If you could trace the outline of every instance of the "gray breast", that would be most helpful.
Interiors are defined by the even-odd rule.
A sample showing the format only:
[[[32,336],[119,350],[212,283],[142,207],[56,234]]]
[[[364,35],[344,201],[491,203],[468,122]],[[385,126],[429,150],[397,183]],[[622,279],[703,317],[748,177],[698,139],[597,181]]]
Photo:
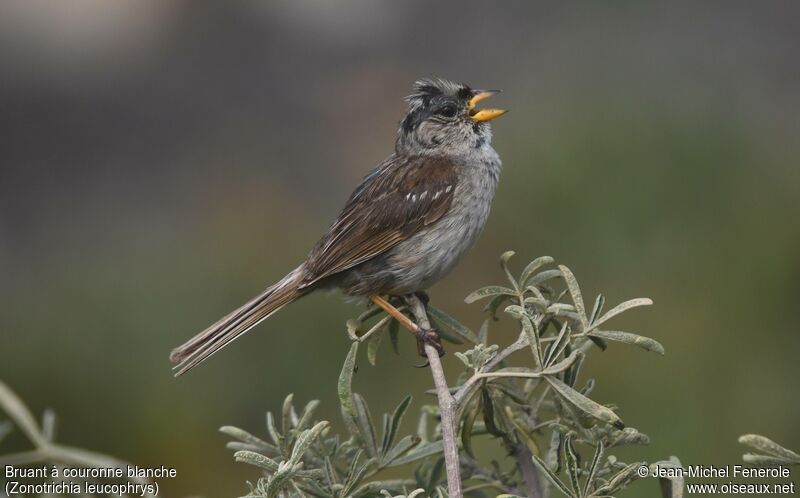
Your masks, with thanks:
[[[385,255],[386,271],[392,276],[385,281],[392,287],[384,292],[395,294],[405,294],[426,289],[447,274],[475,243],[487,220],[499,178],[501,163],[498,156],[492,147],[486,144],[459,161],[459,180],[452,205],[448,213],[432,225],[394,247]]]

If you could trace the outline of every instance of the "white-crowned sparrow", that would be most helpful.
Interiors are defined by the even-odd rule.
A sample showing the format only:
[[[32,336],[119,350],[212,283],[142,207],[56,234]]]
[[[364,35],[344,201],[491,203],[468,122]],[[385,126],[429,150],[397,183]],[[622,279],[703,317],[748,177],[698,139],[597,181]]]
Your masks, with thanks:
[[[487,219],[501,170],[501,162],[491,143],[490,121],[507,111],[496,109],[477,109],[475,105],[498,92],[479,90],[438,78],[425,78],[414,83],[414,93],[408,97],[408,111],[398,130],[394,152],[363,179],[350,197],[340,215],[310,252],[306,260],[282,279],[172,352],[170,359],[178,363],[178,375],[192,368],[292,301],[320,288],[340,288],[345,294],[369,298],[386,309],[391,306],[381,296],[402,296],[423,291],[448,273],[477,239]],[[434,333],[426,332],[419,340],[432,340],[440,348]]]

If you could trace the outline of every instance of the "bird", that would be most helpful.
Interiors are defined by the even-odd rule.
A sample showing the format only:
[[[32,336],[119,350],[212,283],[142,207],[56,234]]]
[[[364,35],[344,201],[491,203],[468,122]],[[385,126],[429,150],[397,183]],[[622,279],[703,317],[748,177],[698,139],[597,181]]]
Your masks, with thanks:
[[[369,299],[397,318],[404,317],[386,298],[420,294],[447,274],[476,242],[487,220],[503,165],[492,144],[491,121],[508,111],[501,109],[476,107],[479,103],[497,94],[500,90],[476,90],[467,85],[432,76],[417,80],[410,95],[406,97],[407,110],[398,128],[393,152],[362,179],[335,220],[310,251],[305,261],[276,283],[172,351],[170,357],[178,376],[193,368],[285,306],[318,289],[338,289],[348,296]],[[415,329],[421,353],[423,343],[432,344],[443,355],[436,331]]]

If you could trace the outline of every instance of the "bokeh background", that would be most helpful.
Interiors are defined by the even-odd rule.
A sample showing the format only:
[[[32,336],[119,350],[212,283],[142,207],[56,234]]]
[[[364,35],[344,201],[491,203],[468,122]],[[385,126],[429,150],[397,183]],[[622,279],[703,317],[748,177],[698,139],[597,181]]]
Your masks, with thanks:
[[[295,304],[184,378],[172,379],[168,351],[294,267],[328,225],[359,178],[388,154],[413,79],[432,74],[505,91],[494,103],[513,111],[495,123],[495,143],[506,165],[488,228],[468,259],[430,293],[437,304],[477,329],[482,312],[461,300],[472,288],[502,281],[496,256],[514,248],[519,267],[535,256],[550,254],[575,271],[589,299],[602,290],[611,304],[645,294],[657,304],[617,320],[617,327],[655,337],[668,349],[665,358],[620,345],[592,356],[586,371],[599,380],[595,399],[618,404],[626,422],[651,435],[652,445],[623,455],[653,460],[675,454],[685,463],[722,465],[741,461],[737,435],[753,431],[800,448],[798,304],[800,300],[800,120],[800,5],[796,2],[423,2],[289,0],[233,2],[11,0],[0,5],[0,376],[39,413],[49,406],[59,414],[59,440],[115,455],[141,465],[178,467],[179,478],[161,481],[163,496],[236,496],[257,473],[233,461],[217,428],[230,423],[263,434],[264,411],[277,409],[286,393],[323,402],[322,416],[338,421],[335,384],[348,344],[343,323],[361,310],[333,295],[315,295]],[[417,362],[412,341],[403,337],[399,357],[385,343],[376,368],[362,361],[355,383],[377,412],[390,409],[407,391],[424,401],[429,373],[411,367]],[[626,496],[654,496],[652,483],[635,485]],[[500,342],[514,337],[510,321],[497,328]]]

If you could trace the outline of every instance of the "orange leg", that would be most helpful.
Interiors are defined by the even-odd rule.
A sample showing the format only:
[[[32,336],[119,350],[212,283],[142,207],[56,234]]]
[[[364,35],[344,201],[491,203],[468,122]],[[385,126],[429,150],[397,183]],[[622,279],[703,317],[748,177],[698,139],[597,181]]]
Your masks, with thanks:
[[[424,349],[424,344],[428,343],[434,346],[440,357],[445,353],[437,334],[432,330],[424,330],[406,316],[385,299],[377,295],[370,297],[370,300],[380,307],[416,336],[417,340],[417,345],[418,351],[421,356],[426,356]]]
[[[417,334],[420,330],[418,326],[406,316],[385,299],[377,295],[370,297],[372,302],[373,302],[384,310],[412,333]]]

